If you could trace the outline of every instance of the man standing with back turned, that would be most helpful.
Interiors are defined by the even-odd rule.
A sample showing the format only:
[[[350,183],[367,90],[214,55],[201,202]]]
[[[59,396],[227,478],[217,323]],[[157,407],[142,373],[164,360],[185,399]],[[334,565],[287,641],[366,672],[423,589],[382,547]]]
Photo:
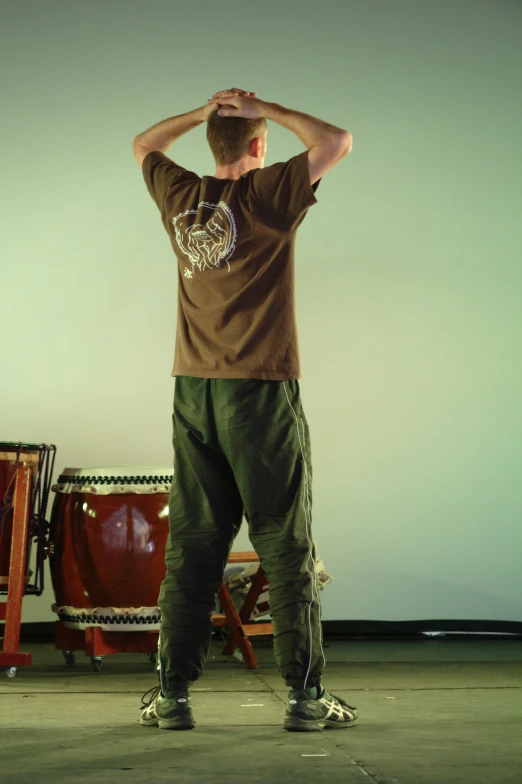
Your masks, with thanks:
[[[175,359],[172,375],[176,377],[173,418],[174,475],[169,503],[169,535],[166,547],[166,575],[160,590],[161,625],[158,659],[159,686],[146,693],[139,723],[164,729],[188,729],[194,727],[189,688],[201,676],[209,650],[216,599],[231,548],[245,514],[249,527],[249,536],[269,580],[275,659],[290,692],[284,724],[286,730],[303,731],[352,727],[358,722],[356,709],[325,691],[321,679],[324,661],[319,598],[311,527],[312,471],[309,430],[301,402],[298,380],[301,376],[295,311],[294,252],[296,231],[316,199],[315,192],[323,175],[348,155],[353,141],[350,133],[311,116],[257,99],[257,94],[233,88],[215,94],[204,107],[159,123],[135,138],[132,147],[148,189],[159,210],[178,262],[178,308]],[[207,121],[207,139],[216,162],[216,175],[201,177],[175,163],[163,154],[178,137]],[[308,149],[284,162],[263,168],[267,147],[267,119],[294,132]]]

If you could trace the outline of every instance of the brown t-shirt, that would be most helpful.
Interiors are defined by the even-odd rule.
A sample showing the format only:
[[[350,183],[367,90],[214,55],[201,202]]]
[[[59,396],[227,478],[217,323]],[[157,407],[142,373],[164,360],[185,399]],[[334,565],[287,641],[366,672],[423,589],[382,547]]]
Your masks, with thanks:
[[[175,358],[172,376],[184,375],[205,378],[253,378],[269,380],[293,380],[301,377],[295,308],[294,251],[296,232],[310,206],[316,203],[315,191],[320,181],[310,185],[307,150],[287,161],[249,171],[237,180],[221,179],[210,176],[200,177],[176,164],[159,151],[150,152],[143,161],[143,174],[148,190],[158,207],[178,262],[178,307]]]

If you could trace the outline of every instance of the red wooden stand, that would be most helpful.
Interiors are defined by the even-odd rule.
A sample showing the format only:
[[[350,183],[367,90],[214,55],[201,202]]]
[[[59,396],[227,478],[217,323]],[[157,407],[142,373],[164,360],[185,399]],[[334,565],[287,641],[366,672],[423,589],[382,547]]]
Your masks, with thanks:
[[[101,656],[114,653],[127,652],[153,654],[157,652],[159,631],[112,632],[103,630],[99,627],[88,627],[83,631],[66,628],[62,621],[56,621],[56,649],[65,651],[85,650],[85,654],[93,660],[97,659]],[[249,636],[273,634],[273,623],[247,623],[266,580],[264,572],[260,567],[248,593],[239,612],[236,609],[227,587],[223,581],[218,595],[224,613],[212,615],[213,627],[229,626],[231,635],[222,653],[230,656],[239,647],[249,669],[257,669],[259,665],[253,651]],[[257,554],[252,552],[239,552],[230,554],[228,564],[238,564],[260,561]]]
[[[13,515],[7,596],[7,601],[0,602],[0,619],[5,621],[2,651],[0,655],[0,666],[11,668],[31,665],[32,658],[30,653],[19,651],[21,617],[22,613],[22,602],[25,588],[29,521],[30,513],[33,472],[38,460],[38,454],[21,453],[20,458],[21,462],[16,472],[13,500]],[[1,452],[0,459],[16,459],[16,455]]]
[[[238,646],[249,669],[258,669],[258,664],[248,637],[253,636],[273,634],[273,622],[261,623],[248,623],[259,596],[266,581],[265,571],[260,566],[252,582],[248,593],[238,613],[225,583],[223,583],[218,595],[225,614],[213,616],[214,627],[228,625],[231,632],[230,637],[223,650],[223,655],[232,655]],[[259,558],[256,552],[238,552],[229,554],[228,564],[239,564],[255,562],[259,562]]]

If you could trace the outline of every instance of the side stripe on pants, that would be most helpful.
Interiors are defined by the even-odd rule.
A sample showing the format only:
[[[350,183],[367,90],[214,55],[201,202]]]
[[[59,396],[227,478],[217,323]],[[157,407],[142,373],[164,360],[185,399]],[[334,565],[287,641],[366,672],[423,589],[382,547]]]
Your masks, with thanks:
[[[304,425],[302,439],[299,427],[299,421],[294,408],[291,403],[286,386],[286,382],[283,383],[287,400],[296,421],[299,442],[305,474],[304,491],[307,497],[303,499],[303,507],[305,515],[307,536],[310,548],[308,563],[312,565],[309,571],[311,582],[311,600],[308,607],[309,658],[309,663],[303,688],[306,688],[312,663],[313,651],[313,639],[311,621],[311,613],[314,601],[314,592],[321,617],[321,611],[317,583],[317,578],[313,556],[313,541],[311,538],[311,512],[309,495],[308,491],[309,485],[309,480],[304,447],[305,438]],[[325,665],[326,662],[323,647],[320,639],[321,654]]]

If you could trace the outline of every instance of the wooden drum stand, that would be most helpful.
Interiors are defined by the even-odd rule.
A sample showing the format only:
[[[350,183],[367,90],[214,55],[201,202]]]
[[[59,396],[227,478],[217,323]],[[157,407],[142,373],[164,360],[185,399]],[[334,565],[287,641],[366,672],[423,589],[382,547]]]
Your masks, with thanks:
[[[7,596],[6,601],[0,601],[0,621],[5,621],[2,649],[0,653],[0,666],[7,667],[7,677],[14,677],[17,666],[31,666],[31,653],[19,651],[23,596],[27,593],[41,593],[36,586],[28,586],[28,565],[31,536],[39,534],[39,548],[43,549],[42,531],[30,527],[41,522],[38,517],[32,519],[32,514],[40,489],[42,458],[55,450],[55,446],[0,442],[0,593]],[[47,490],[44,494],[44,504],[47,500]]]

